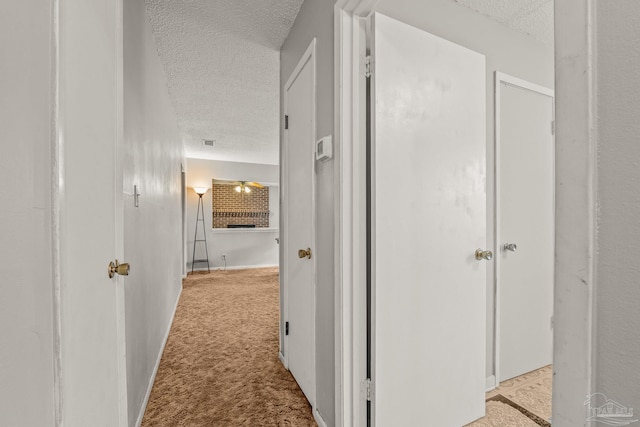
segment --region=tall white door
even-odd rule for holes
[[[285,356],[288,362],[288,367],[311,404],[315,404],[315,366],[314,362],[315,346],[315,303],[314,212],[313,208],[314,186],[315,100],[315,39],[296,68],[285,87],[285,113],[286,117],[285,142],[285,181],[283,197],[285,205],[284,236],[284,280],[286,304],[285,329]]]
[[[486,277],[487,260],[476,260],[476,249],[486,249],[486,170],[485,61],[483,55],[377,13],[374,17],[373,62],[372,221],[373,359],[374,421],[377,426],[422,426],[459,427],[485,415]]]
[[[58,205],[60,233],[55,237],[59,257],[60,305],[61,358],[60,363],[60,402],[64,425],[70,427],[110,427],[127,425],[126,362],[124,324],[124,280],[122,276],[108,277],[108,263],[117,259],[122,262],[123,247],[122,138],[123,113],[122,60],[122,0],[68,0],[60,3],[59,25],[57,129],[59,178],[56,190]]]
[[[550,364],[552,360],[552,332],[554,257],[554,148],[552,131],[553,109],[552,91],[503,75],[497,78],[499,100],[497,154],[497,224],[499,251],[497,262],[498,286],[498,373],[500,381],[508,379]]]

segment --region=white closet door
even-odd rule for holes
[[[372,144],[373,342],[374,421],[377,426],[422,426],[459,427],[483,416],[485,407],[486,275],[487,260],[476,260],[475,249],[486,249],[485,102],[485,61],[482,55],[377,13],[374,18],[372,102],[373,132]]]

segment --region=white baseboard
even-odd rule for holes
[[[140,427],[143,419],[150,396],[155,380],[162,356],[168,339],[181,295],[183,289],[181,284],[179,293],[177,297],[168,327],[166,332],[151,376],[148,385],[144,400],[137,418],[135,426]]]
[[[326,423],[325,422],[322,418],[316,408],[314,408],[313,411],[314,420],[315,420],[319,427],[327,427]]]
[[[222,266],[211,267],[210,269],[211,271],[226,270],[232,270],[249,269],[268,268],[279,267],[279,265],[276,265],[268,264],[266,265],[252,265],[234,266],[220,267]],[[208,269],[206,268],[195,268],[194,271],[205,271]],[[191,269],[189,269],[190,273]]]
[[[495,389],[497,386],[495,374],[490,376],[486,378],[486,383],[485,385],[486,391],[490,391]]]
[[[288,370],[288,368],[285,357],[284,356],[280,351],[278,354],[279,359],[285,368],[286,369]]]

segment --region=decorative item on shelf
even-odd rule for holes
[[[193,274],[195,263],[206,263],[208,272],[210,273],[210,267],[208,253],[208,248],[206,238],[206,229],[204,219],[204,212],[202,196],[208,191],[208,188],[200,187],[193,187],[194,191],[198,194],[199,198],[198,203],[197,216],[195,230],[193,250],[192,259],[192,272]],[[204,251],[207,258],[200,259],[196,259],[196,253],[197,243],[204,243]],[[202,225],[202,231],[203,237],[199,239],[198,236],[198,225],[201,221]]]

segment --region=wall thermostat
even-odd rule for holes
[[[316,142],[316,160],[327,160],[332,158],[332,136],[330,135],[325,137],[324,137]]]

